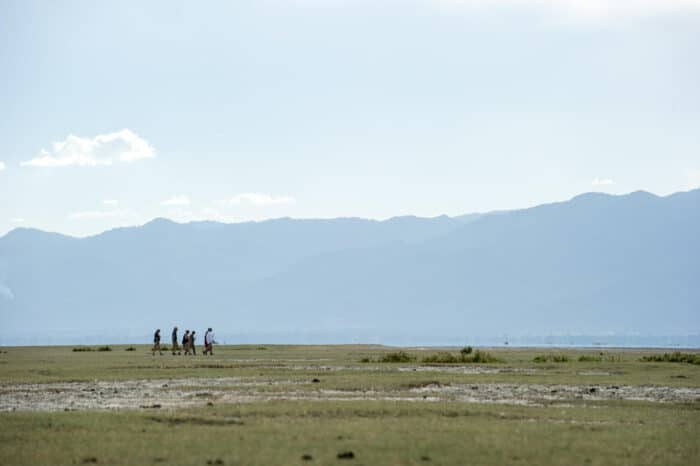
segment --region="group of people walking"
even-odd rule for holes
[[[196,355],[196,346],[195,348],[196,334],[195,330],[187,330],[186,329],[181,341],[181,346],[179,346],[178,332],[178,328],[176,325],[173,329],[171,336],[172,340],[172,348],[171,346],[172,355],[179,354],[190,355]],[[214,334],[211,327],[207,329],[204,338],[204,355],[213,355]],[[154,334],[153,341],[154,345],[152,350],[153,356],[157,350],[161,356],[163,353],[160,344],[161,337],[160,334],[160,329],[157,329]]]

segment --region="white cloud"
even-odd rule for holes
[[[135,215],[134,211],[122,209],[116,209],[114,210],[102,210],[84,211],[74,212],[68,215],[68,218],[72,220],[89,220],[113,218],[131,217]]]
[[[106,199],[101,202],[105,205],[114,206],[118,205],[118,201],[116,200],[110,199]]]
[[[221,204],[233,206],[238,205],[269,206],[294,204],[296,203],[296,199],[290,196],[278,196],[262,193],[241,193],[229,199],[218,201]]]
[[[22,166],[45,167],[84,166],[89,167],[111,165],[115,162],[131,162],[143,159],[155,157],[156,151],[148,142],[129,129],[124,129],[117,132],[98,135],[93,138],[84,138],[70,134],[64,141],[54,142],[51,151],[42,149],[37,157],[21,163]]]
[[[484,8],[505,6],[514,7],[533,7],[575,17],[592,19],[653,16],[667,13],[691,11],[700,11],[700,0],[437,0],[443,4],[460,5]]]
[[[189,197],[185,195],[175,195],[169,199],[162,201],[160,205],[167,206],[186,206],[191,204]]]
[[[16,218],[11,218],[10,221],[12,223],[18,224],[20,223],[24,223],[25,221],[25,219],[24,218],[14,217]]]
[[[0,161],[0,171],[4,170],[6,167],[5,163]]]
[[[613,180],[608,178],[600,178],[596,177],[592,182],[591,184],[594,186],[607,186],[615,184]]]

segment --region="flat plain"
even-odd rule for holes
[[[376,464],[629,464],[700,465],[700,365],[681,362],[645,361],[641,358],[671,351],[655,349],[599,349],[480,348],[493,358],[489,363],[427,363],[431,356],[460,355],[459,348],[395,348],[365,345],[303,346],[257,345],[215,347],[214,356],[153,355],[147,345],[110,346],[110,351],[73,351],[73,347],[0,347],[0,464],[167,464],[171,465]]]

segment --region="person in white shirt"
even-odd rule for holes
[[[204,350],[203,354],[206,355],[207,353],[211,355],[213,355],[213,351],[214,335],[212,328],[208,328],[206,334],[205,332],[204,341]]]

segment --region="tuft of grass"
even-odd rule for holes
[[[561,354],[549,354],[545,355],[538,355],[533,358],[533,362],[538,363],[544,363],[548,362],[561,363],[569,362],[569,357],[565,355]]]
[[[663,362],[686,363],[697,365],[700,365],[700,354],[687,353],[683,353],[676,351],[672,353],[667,353],[648,356],[643,356],[639,361],[646,362]]]
[[[441,352],[423,358],[422,362],[430,364],[447,364],[480,363],[500,363],[504,361],[495,357],[489,353],[484,351],[478,350],[472,353],[471,351],[466,352],[464,347],[459,354],[455,354],[448,352]]]

